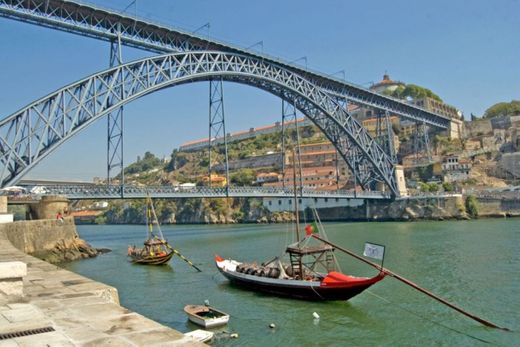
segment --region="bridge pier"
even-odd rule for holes
[[[404,197],[408,196],[408,191],[406,186],[406,182],[404,174],[404,169],[402,165],[396,165],[395,168],[395,179],[400,197]]]
[[[31,214],[34,219],[56,219],[57,212],[59,212],[63,215],[68,211],[69,201],[66,197],[55,195],[51,195],[47,196],[43,196],[38,204],[30,205]]]
[[[447,132],[448,132],[448,137],[451,139],[460,139],[461,137],[462,125],[462,121],[457,119],[451,119],[449,125]]]

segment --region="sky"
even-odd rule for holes
[[[434,1],[392,0],[344,1],[278,0],[247,1],[229,0],[216,1],[208,0],[137,0],[133,5],[131,0],[92,0],[91,3],[118,10],[128,7],[127,12],[191,32],[207,23],[211,26],[197,32],[244,48],[263,40],[263,52],[305,65],[305,57],[309,68],[329,74],[344,70],[348,81],[367,87],[381,80],[386,71],[392,79],[429,87],[446,102],[458,108],[469,118],[469,114],[482,115],[488,107],[496,103],[520,98],[520,0],[440,0]],[[107,68],[109,63],[109,43],[7,19],[0,17],[0,118],[4,118],[36,100],[68,84]],[[125,106],[125,163],[129,164],[148,150],[160,157],[168,157],[172,150],[184,142],[208,136],[208,106],[209,82],[201,82],[171,88],[148,95]],[[91,181],[94,176],[106,177],[107,120],[101,119],[62,145],[24,178]],[[248,86],[225,83],[224,88],[227,131],[232,132],[273,123],[281,118],[281,100]],[[129,61],[148,56],[153,53],[123,47],[123,61]],[[253,48],[261,51],[262,47],[258,45]]]

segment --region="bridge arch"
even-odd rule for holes
[[[399,194],[395,178],[395,165],[386,153],[361,125],[335,100],[319,87],[296,73],[271,62],[253,57],[231,53],[201,51],[169,54],[142,59],[103,71],[71,84],[32,103],[8,117],[0,121],[0,186],[5,186],[14,184],[44,158],[67,140],[95,121],[123,105],[152,92],[176,85],[219,78],[228,81],[249,85],[266,91],[295,104],[299,110],[321,129],[345,160],[356,177],[358,183],[365,187],[376,181],[385,183],[394,196]]]

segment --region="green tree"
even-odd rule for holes
[[[423,182],[419,182],[418,187],[419,185],[419,189],[423,192],[429,192],[429,186],[428,184]]]
[[[162,163],[161,159],[157,158],[155,155],[148,151],[147,151],[143,158],[125,168],[124,171],[127,174],[131,174],[143,172],[147,171],[154,168],[160,167]]]
[[[250,169],[241,169],[236,172],[231,174],[230,179],[231,183],[235,184],[238,186],[249,186],[255,181],[256,177],[254,170]]]
[[[478,202],[475,196],[471,195],[469,195],[466,199],[465,204],[466,210],[470,217],[475,218],[477,218],[479,213],[478,210]]]
[[[433,182],[428,184],[428,189],[429,191],[434,193],[439,191],[439,185],[437,183]]]
[[[166,164],[165,168],[164,168],[166,172],[171,172],[175,170],[177,170],[181,168],[188,163],[188,161],[186,153],[180,152],[179,153],[178,149],[174,149],[170,157],[170,161]]]
[[[426,97],[429,97],[438,101],[442,103],[442,99],[438,95],[434,93],[429,89],[416,85],[412,84],[408,84],[402,87],[402,85],[391,91],[389,90],[385,91],[385,94],[389,95],[396,98],[404,99],[409,97],[413,99],[418,99]]]
[[[454,191],[454,187],[452,183],[448,182],[444,182],[442,185],[444,191],[446,192],[450,192]]]
[[[514,100],[509,103],[503,102],[497,103],[490,107],[485,111],[484,118],[491,118],[501,116],[507,116],[516,114],[520,112],[520,100]]]
[[[107,217],[103,214],[100,215],[95,218],[95,219],[94,223],[100,225],[106,224],[107,220]]]

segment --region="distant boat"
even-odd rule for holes
[[[175,252],[163,235],[159,224],[151,198],[147,196],[146,217],[148,230],[147,234],[147,238],[144,242],[144,248],[138,248],[130,246],[128,248],[128,255],[133,263],[149,265],[159,265],[166,264],[173,256]],[[157,227],[157,234],[154,230],[154,222]]]
[[[204,305],[185,305],[184,310],[188,316],[188,319],[192,322],[198,325],[202,326],[206,328],[211,328],[227,324],[229,320],[229,315],[210,306]]]

